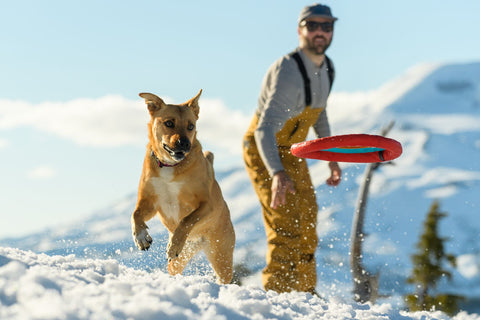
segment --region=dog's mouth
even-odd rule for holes
[[[189,150],[177,149],[173,149],[171,148],[166,144],[164,142],[163,146],[164,150],[168,152],[171,158],[177,162],[179,162],[185,159],[186,154],[188,151]]]

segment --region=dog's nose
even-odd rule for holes
[[[185,137],[181,137],[176,143],[177,148],[182,150],[185,151],[189,151],[191,147],[191,143],[189,139]]]

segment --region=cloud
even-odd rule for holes
[[[228,153],[236,155],[240,154],[242,149],[242,140],[251,119],[251,114],[247,115],[237,110],[231,110],[219,99],[205,99],[205,101],[200,101],[200,112],[198,124],[198,139],[204,144],[227,151]]]
[[[33,169],[27,173],[28,178],[37,180],[44,179],[49,179],[55,176],[56,174],[55,170],[52,168],[48,166],[38,166]]]
[[[38,104],[33,104],[21,101],[0,100],[0,129],[11,129],[26,126],[31,127],[37,130],[50,133],[83,146],[104,147],[131,146],[145,145],[147,138],[147,124],[149,120],[149,115],[143,100],[129,100],[122,97],[109,95],[95,99],[79,99],[63,102],[46,102]],[[245,115],[239,111],[232,111],[219,99],[209,99],[201,98],[200,103],[200,118],[198,123],[199,139],[205,145],[237,156],[241,153],[241,139],[248,125],[251,115]],[[163,99],[169,104],[169,98]]]
[[[30,104],[26,102],[18,101],[0,100],[0,129],[10,129],[23,126],[29,126],[41,131],[47,132],[72,141],[80,145],[93,146],[116,146],[136,144],[144,141],[144,136],[145,125],[148,119],[148,115],[141,101],[131,101],[118,96],[107,96],[96,99],[77,99],[65,102],[47,102],[39,104]]]
[[[0,150],[5,148],[9,146],[9,141],[6,139],[0,138]]]

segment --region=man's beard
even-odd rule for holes
[[[322,36],[315,36],[315,37],[311,39],[305,38],[307,46],[304,48],[313,54],[318,55],[323,55],[330,45],[331,42],[326,38]],[[324,39],[324,43],[315,43],[317,39]]]

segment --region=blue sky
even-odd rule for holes
[[[227,130],[252,115],[263,74],[273,61],[297,46],[296,24],[299,12],[309,1],[280,0],[231,2],[227,1],[19,1],[0,2],[0,194],[0,237],[20,235],[49,226],[77,220],[136,191],[144,154],[144,128],[147,115],[138,92],[149,91],[178,103],[193,97],[201,87],[204,91],[201,101],[211,109],[199,115],[205,124],[198,135],[226,135]],[[479,29],[480,1],[423,1],[345,0],[341,1],[324,1],[338,18],[332,45],[328,53],[335,63],[337,74],[333,92],[353,92],[374,90],[416,65],[424,63],[455,63],[480,61],[480,42],[475,40]],[[216,159],[217,168],[229,167],[232,157],[219,155]],[[234,144],[219,151],[237,156]],[[207,145],[215,146],[215,139],[207,139]]]

